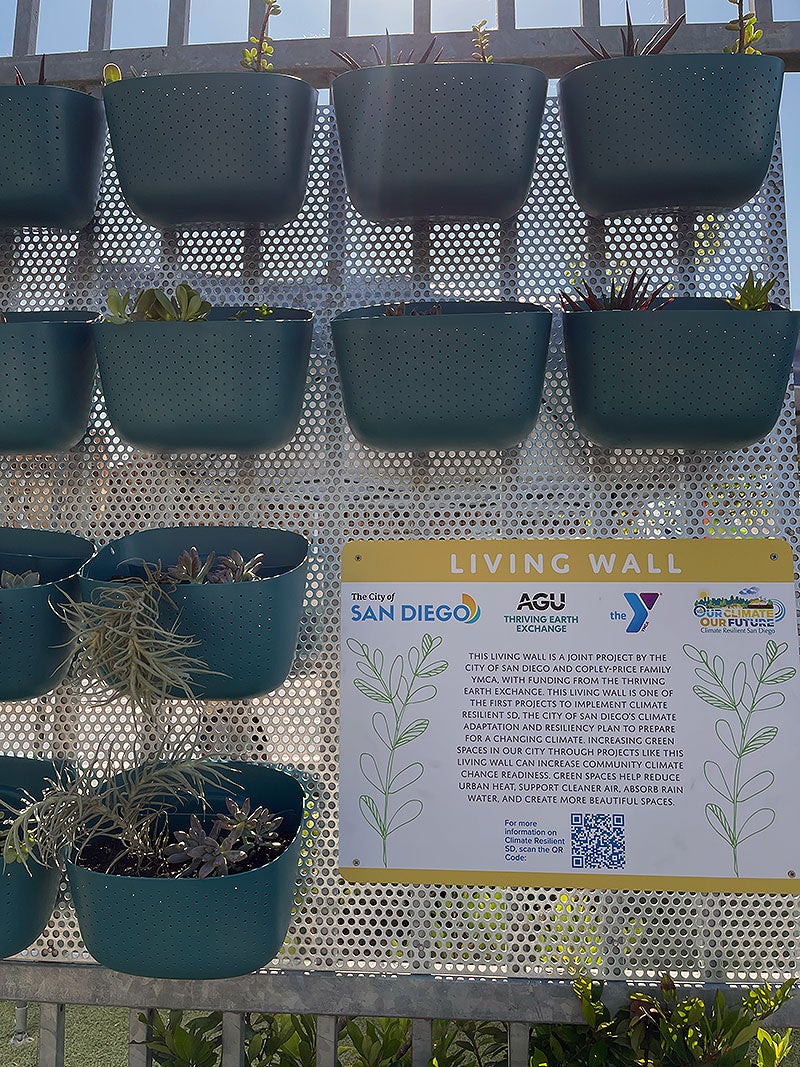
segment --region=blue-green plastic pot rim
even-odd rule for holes
[[[236,549],[247,559],[247,554],[240,549],[242,534],[257,541],[260,535],[279,534],[285,540],[290,561],[286,564],[277,564],[274,568],[277,573],[264,575],[256,581],[233,583],[206,583],[202,584],[178,583],[175,588],[180,590],[183,595],[197,595],[195,591],[202,591],[206,595],[225,595],[225,590],[233,586],[239,593],[246,587],[258,588],[263,583],[295,572],[306,566],[311,544],[303,535],[293,531],[272,527],[216,526],[178,526],[174,527],[157,527],[133,532],[121,538],[117,538],[98,549],[93,556],[79,570],[79,576],[83,579],[99,583],[107,583],[126,564],[141,567],[142,557],[132,557],[118,553],[115,546],[133,536],[187,532],[183,548],[197,547],[197,533],[207,534],[216,539],[217,546],[197,548],[201,555],[214,551],[218,556]],[[298,552],[303,549],[302,554],[296,559],[288,547],[293,541]],[[103,571],[109,570],[108,574],[90,574],[91,568],[99,568]],[[265,560],[265,568],[270,569],[268,556]],[[145,562],[155,564],[158,560],[152,559]],[[171,565],[175,561],[161,561]],[[226,540],[230,543],[224,545],[219,543]]]
[[[547,82],[547,75],[537,67],[531,64],[500,61],[489,64],[475,61],[459,60],[422,64],[418,63],[406,64],[393,63],[388,66],[381,64],[361,67],[355,70],[349,69],[342,71],[335,76],[332,86],[341,79],[368,80],[368,75],[382,77],[386,79],[406,73],[410,70],[424,72],[422,76],[428,76],[434,80],[439,73],[462,69],[478,76],[483,72],[489,73],[493,70],[512,68],[528,72],[534,72]]]
[[[409,320],[436,323],[446,316],[459,316],[464,319],[473,318],[482,318],[490,314],[499,315],[505,314],[512,315],[518,312],[553,314],[550,309],[539,303],[532,302],[500,300],[492,301],[439,300],[431,298],[425,300],[405,301],[407,311],[406,315],[386,315],[386,309],[399,301],[388,301],[384,303],[347,310],[334,317],[333,322],[374,319],[385,319],[390,322],[401,323]],[[429,309],[438,305],[442,310],[442,315],[409,315],[408,310]]]
[[[647,309],[618,310],[602,309],[593,310],[583,309],[578,311],[568,310],[563,312],[564,319],[575,317],[605,315],[621,316],[625,315],[648,316],[664,312],[681,312],[716,313],[723,312],[732,316],[732,323],[740,318],[744,321],[751,320],[753,316],[768,317],[776,312],[786,315],[795,315],[800,313],[777,304],[770,304],[769,309],[762,311],[746,310],[730,307],[728,301],[729,297],[709,297],[705,296],[691,297],[683,296],[668,299],[664,306]]]
[[[31,570],[38,571],[45,580],[41,580],[38,586],[19,589],[0,590],[0,594],[32,593],[47,586],[51,586],[78,575],[82,567],[89,563],[97,553],[97,546],[89,540],[67,532],[18,527],[0,527],[0,569],[10,570],[18,574]],[[71,555],[43,551],[23,553],[5,550],[4,544],[9,533],[19,534],[11,540],[51,541],[50,535],[65,538],[75,552]]]
[[[180,87],[181,81],[217,81],[235,78],[245,84],[251,81],[260,81],[266,78],[283,80],[304,85],[318,97],[318,90],[300,77],[276,71],[215,71],[211,72],[188,72],[172,74],[162,74],[157,76],[129,78],[103,85],[103,99],[107,94],[119,91],[118,87],[134,85],[138,88],[154,88],[154,94],[167,88]]]
[[[741,63],[749,65],[758,60],[767,60],[779,65],[785,72],[785,63],[777,56],[766,54],[741,55],[737,53],[712,52],[692,53],[674,52],[670,51],[651,55],[627,56],[613,55],[608,59],[599,60],[589,59],[562,75],[558,82],[559,87],[566,81],[581,77],[591,68],[608,69],[606,65],[610,62],[639,66],[654,65],[672,65],[677,67],[689,65],[696,68],[701,62],[722,60],[724,65],[734,66]]]
[[[0,339],[3,331],[5,325],[47,324],[71,324],[86,325],[96,322],[98,317],[97,312],[86,309],[53,309],[49,310],[23,311],[3,311],[7,323],[0,323]]]
[[[169,883],[187,881],[194,883],[217,882],[224,877],[225,885],[234,888],[283,858],[286,853],[302,836],[307,827],[309,812],[309,792],[305,787],[298,774],[290,772],[281,765],[229,760],[208,761],[235,769],[239,765],[251,768],[264,769],[277,772],[296,785],[298,793],[297,798],[297,807],[292,806],[288,811],[298,811],[298,823],[294,833],[279,855],[257,868],[247,871],[204,879],[158,878],[136,875],[97,871],[92,868],[82,868],[78,860],[82,846],[78,846],[70,853],[65,853],[66,868],[77,867],[104,878],[124,878],[135,889],[137,884],[151,885],[155,882]],[[244,798],[248,795],[244,792],[237,793],[226,786],[221,786],[219,791],[231,796]],[[213,816],[214,812],[208,810],[197,814]]]
[[[290,322],[313,323],[315,313],[309,309],[282,307],[269,305],[273,313],[263,319],[255,316],[255,307],[251,305],[213,306],[206,319],[193,322],[174,320],[164,322],[158,321],[139,321],[120,324],[106,321],[103,311],[89,320],[95,325],[115,328],[126,327],[144,327],[155,328],[180,326],[194,328],[201,325],[205,322],[217,324],[227,322],[233,327],[282,322]],[[253,312],[254,318],[233,318],[241,312]]]

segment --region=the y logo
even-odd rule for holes
[[[626,630],[627,633],[638,633],[646,626],[650,614],[661,593],[643,593],[639,594],[626,592],[624,596],[634,613],[632,618]]]

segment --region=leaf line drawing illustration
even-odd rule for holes
[[[771,640],[766,643],[764,654],[754,653],[748,664],[740,660],[727,678],[728,666],[721,656],[709,654],[689,644],[683,646],[684,653],[695,664],[694,673],[702,684],[693,686],[693,691],[698,698],[712,707],[729,714],[715,720],[715,735],[731,759],[707,760],[704,764],[704,777],[709,786],[722,802],[707,803],[705,807],[706,820],[713,831],[731,846],[734,876],[740,877],[740,850],[745,841],[769,829],[776,819],[775,810],[765,804],[748,813],[746,806],[769,790],[775,782],[775,772],[766,768],[749,775],[744,766],[749,757],[765,748],[774,741],[780,729],[774,725],[763,725],[760,715],[782,708],[786,698],[776,687],[794,678],[797,669],[777,663],[790,647]]]
[[[359,807],[366,822],[381,838],[383,867],[388,867],[388,837],[416,820],[424,810],[422,800],[412,798],[399,802],[398,794],[410,789],[424,774],[424,765],[419,761],[403,764],[403,748],[420,738],[431,724],[428,718],[417,718],[407,721],[405,717],[409,707],[434,700],[438,687],[425,681],[442,674],[448,667],[448,662],[431,658],[444,639],[424,634],[418,647],[412,645],[406,656],[396,654],[386,674],[384,652],[354,639],[347,639],[347,647],[357,656],[356,667],[361,676],[354,679],[354,685],[363,696],[386,707],[372,714],[371,723],[373,732],[380,746],[377,756],[371,752],[363,752],[358,759],[362,775],[375,794],[363,793],[359,798]]]

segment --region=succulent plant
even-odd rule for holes
[[[736,34],[736,40],[734,44],[723,48],[724,52],[730,54],[750,54],[761,55],[760,51],[752,46],[762,39],[763,31],[757,27],[757,16],[755,12],[744,13],[744,0],[727,0],[737,7],[737,15],[731,21],[726,24],[725,29]]]
[[[638,310],[657,310],[664,307],[669,301],[655,302],[668,288],[670,283],[666,282],[654,288],[649,288],[651,284],[649,272],[638,272],[634,270],[630,274],[627,283],[611,281],[609,292],[597,292],[592,289],[588,281],[584,278],[575,288],[576,297],[561,291],[560,297],[563,311],[568,312],[598,311],[619,310],[623,311]]]
[[[107,295],[108,314],[104,317],[106,322],[117,324],[142,321],[179,321],[188,322],[205,321],[211,310],[211,304],[203,299],[192,287],[186,284],[178,284],[172,298],[163,290],[153,288],[143,290],[131,301],[132,294],[128,292],[123,294],[115,286],[109,289]]]
[[[210,573],[207,579],[209,583],[228,583],[258,580],[260,571],[265,558],[261,552],[246,562],[238,550],[234,550],[228,555],[219,557],[216,568]]]
[[[203,584],[207,581],[212,567],[215,561],[215,553],[211,551],[203,562],[194,546],[180,554],[177,562],[165,571],[165,577],[177,583],[184,584]]]
[[[282,10],[276,0],[265,0],[265,12],[259,35],[248,38],[253,48],[245,47],[242,51],[242,59],[240,64],[243,68],[256,72],[268,72],[273,70],[273,65],[271,61],[274,51],[272,40],[268,34],[270,16],[280,16]]]
[[[7,570],[3,570],[0,574],[0,589],[6,589],[27,588],[39,586],[41,580],[38,572],[30,570],[18,574]]]
[[[765,280],[756,279],[751,268],[746,279],[736,290],[737,296],[727,300],[727,305],[731,308],[738,310],[759,312],[769,310],[771,305],[770,295],[777,282],[776,277],[770,277]]]
[[[385,52],[383,56],[375,44],[371,44],[371,49],[375,57],[377,66],[386,66],[419,63],[423,64],[428,62],[437,63],[443,54],[443,47],[434,56],[433,53],[437,38],[433,37],[430,43],[418,60],[413,60],[414,52],[413,48],[405,57],[402,50],[394,58],[392,54],[391,41],[388,29],[385,30]],[[331,49],[332,53],[339,59],[351,70],[357,70],[369,65],[360,62],[347,52],[341,52]]]
[[[167,846],[165,853],[166,862],[172,866],[182,865],[175,876],[184,877],[195,875],[200,878],[236,873],[235,869],[255,849],[279,850],[282,845],[277,832],[283,817],[273,814],[262,806],[252,811],[249,798],[245,799],[241,807],[231,798],[226,798],[227,815],[217,815],[209,832],[196,815],[191,815],[189,829],[174,832],[175,841]]]
[[[442,311],[441,306],[436,303],[427,309],[413,309],[407,310],[407,306],[405,301],[401,301],[395,304],[387,304],[384,311],[384,316],[390,317],[410,315],[411,316],[418,316],[441,315]]]
[[[40,61],[38,77],[38,85],[46,85],[45,72],[46,55],[43,54]],[[26,82],[19,68],[15,66],[14,68],[15,76],[15,85],[20,86],[25,86]]]
[[[628,57],[656,55],[662,51],[686,20],[686,15],[682,14],[669,26],[661,28],[646,45],[640,47],[639,39],[635,37],[628,0],[626,0],[626,28],[621,30],[622,44],[623,48],[622,56]],[[614,58],[600,41],[596,47],[590,44],[577,30],[573,29],[573,33],[593,57],[598,60]]]
[[[472,26],[472,32],[476,35],[472,42],[475,51],[472,53],[472,57],[476,62],[489,63],[493,62],[494,57],[488,53],[489,47],[489,34],[486,28],[488,20],[484,19]]]

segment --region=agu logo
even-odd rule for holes
[[[634,593],[626,592],[624,596],[634,614],[626,629],[626,633],[640,633],[648,624],[649,616],[661,593]]]

